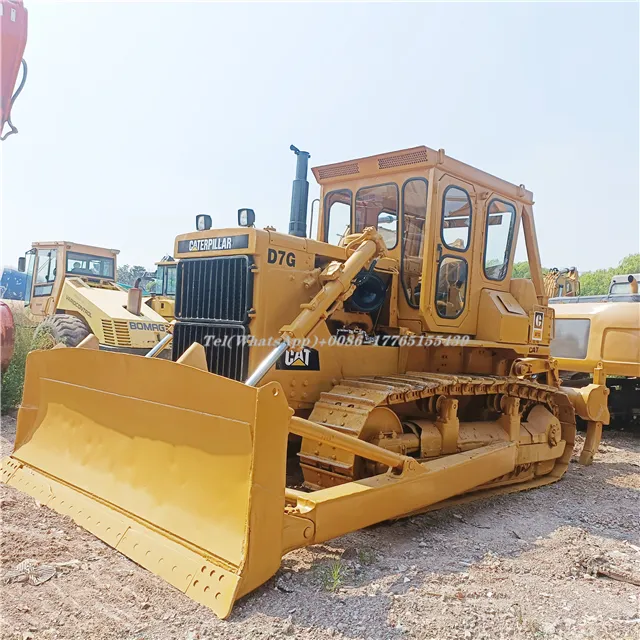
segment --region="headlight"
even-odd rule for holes
[[[201,214],[196,216],[196,227],[198,231],[202,231],[210,229],[212,226],[212,220],[211,216],[205,214]]]
[[[251,209],[244,208],[246,209],[238,209],[238,225],[244,227],[250,227],[254,226],[255,220],[255,212]]]

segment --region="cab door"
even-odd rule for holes
[[[36,316],[45,316],[55,313],[55,295],[57,292],[55,285],[58,272],[57,255],[57,247],[38,247],[35,252],[35,256],[31,290],[31,295],[29,303],[31,313]]]
[[[430,286],[421,299],[421,310],[429,331],[447,333],[462,333],[469,330],[466,326],[471,324],[470,311],[474,301],[470,299],[474,260],[474,230],[478,223],[476,210],[477,194],[473,185],[450,175],[443,174],[438,182],[432,210],[434,220],[433,251],[431,260],[425,260],[423,276],[423,282],[430,282]]]

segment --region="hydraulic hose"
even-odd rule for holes
[[[11,112],[14,104],[24,87],[27,77],[28,69],[26,61],[22,58],[21,64],[23,73],[21,81],[18,87],[14,93],[10,101],[8,116],[6,122],[10,128],[10,131],[0,137],[0,141],[4,141],[12,134],[18,133],[18,129],[13,124],[11,118]]]

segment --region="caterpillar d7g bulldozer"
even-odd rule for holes
[[[377,522],[477,497],[532,488],[557,481],[567,469],[574,443],[576,413],[595,426],[608,421],[605,387],[594,384],[578,389],[562,389],[549,349],[554,317],[546,302],[532,212],[532,193],[424,146],[313,169],[322,191],[317,240],[306,237],[308,153],[298,151],[289,234],[255,228],[253,210],[239,211],[240,228],[212,229],[209,217],[200,215],[196,231],[176,238],[177,284],[173,361],[83,348],[30,353],[14,454],[2,463],[2,479],[58,511],[225,618],[236,600],[273,577],[287,551],[321,542]],[[523,226],[533,280],[510,278],[519,226]]]

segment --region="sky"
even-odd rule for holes
[[[172,250],[175,235],[193,230],[197,213],[210,213],[216,227],[235,227],[238,207],[255,209],[258,224],[287,232],[295,160],[289,144],[310,151],[312,167],[423,144],[532,190],[543,266],[576,266],[582,271],[613,266],[627,254],[640,251],[639,192],[639,4],[499,4],[377,4],[47,3],[25,0],[29,10],[28,81],[11,114],[20,133],[0,145],[1,263],[14,265],[34,240],[68,240],[120,249],[119,263],[150,266]],[[310,173],[310,200],[320,191]]]

